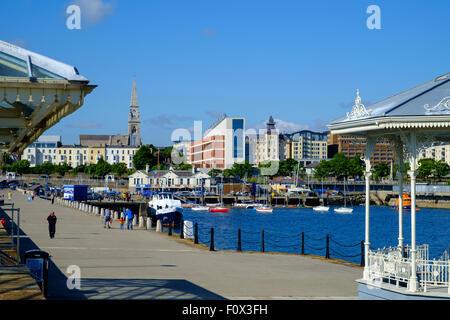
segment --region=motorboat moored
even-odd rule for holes
[[[312,210],[319,212],[327,212],[329,211],[329,207],[327,206],[320,205],[312,208],[314,209]]]

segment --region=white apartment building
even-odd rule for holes
[[[275,127],[275,123],[271,115],[267,123],[266,122],[267,127],[261,132],[254,134],[246,134],[246,160],[250,163],[256,165],[262,163],[266,163],[280,160],[279,143],[279,132]]]
[[[139,149],[139,148],[131,146],[108,146],[104,149],[106,149],[105,154],[105,161],[112,165],[113,164],[120,163],[124,163],[126,164],[128,169],[134,168],[133,167],[133,157],[135,154]]]
[[[450,144],[442,144],[440,145],[436,145],[425,149],[425,150],[421,151],[419,155],[419,159],[428,158],[434,159],[436,161],[443,161],[450,165]]]
[[[170,189],[174,190],[185,189],[192,189],[201,188],[203,179],[203,187],[209,190],[210,188],[210,176],[204,172],[193,170],[171,170],[152,171],[148,172],[144,170],[139,170],[129,176],[129,190],[133,192],[146,189]]]
[[[31,167],[41,165],[45,162],[55,163],[57,155],[57,148],[61,146],[61,136],[52,136],[49,135],[45,136],[41,136],[34,142],[23,151],[22,160],[28,160]]]

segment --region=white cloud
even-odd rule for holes
[[[80,6],[82,19],[89,24],[94,24],[99,22],[109,15],[113,13],[114,9],[114,4],[105,2],[102,0],[74,0],[76,5]]]

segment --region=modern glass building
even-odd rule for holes
[[[241,163],[245,161],[245,119],[228,117],[224,113],[219,119],[210,126],[205,132],[202,139],[195,141],[191,143],[190,158],[190,163],[197,168],[211,168],[224,169],[231,168],[234,163]]]

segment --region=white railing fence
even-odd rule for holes
[[[402,251],[397,247],[382,248],[375,251],[369,251],[368,256],[367,266],[369,273],[369,280],[374,282],[379,281],[381,282],[386,280],[390,283],[395,282],[398,286],[399,282],[407,283],[411,277],[412,273],[411,264],[411,247],[405,246]],[[419,290],[426,292],[431,288],[447,288],[450,294],[450,273],[449,246],[439,260],[428,260],[429,245],[425,244],[416,247],[416,272],[419,283]]]

